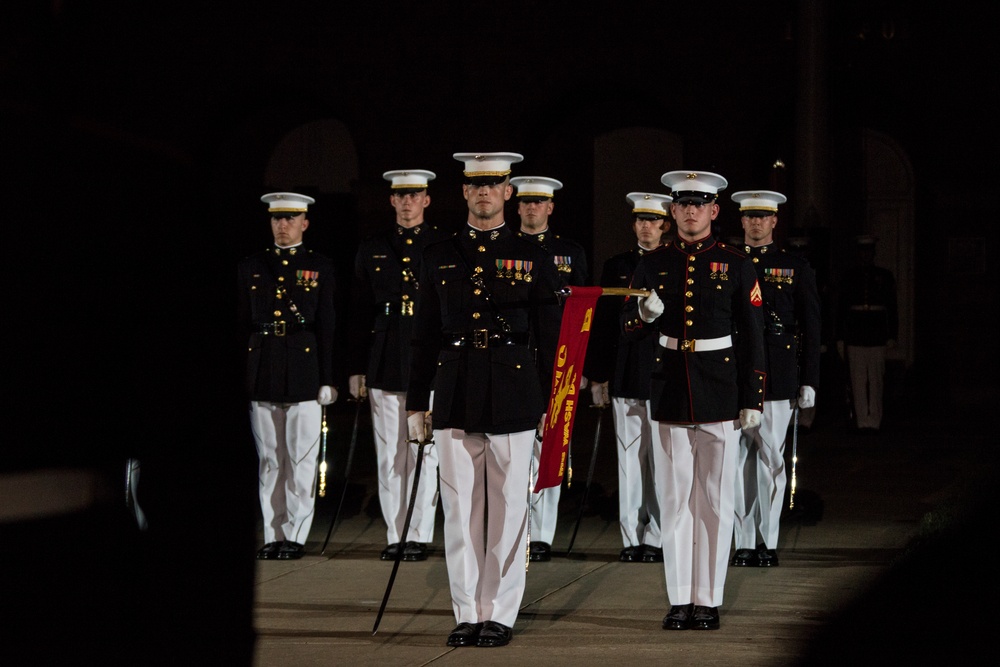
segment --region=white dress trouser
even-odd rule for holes
[[[418,445],[407,442],[408,432],[404,392],[391,392],[368,388],[376,453],[379,500],[387,529],[387,544],[411,541],[427,544],[433,541],[433,537],[438,494],[438,449],[432,446],[424,448],[423,461],[408,534],[403,537],[402,532],[415,478]]]
[[[661,525],[667,593],[670,603],[677,605],[690,604],[716,607],[722,604],[733,530],[735,475],[740,432],[736,420],[694,425],[686,425],[663,422],[658,423],[660,443],[654,450],[657,495],[661,511]]]
[[[857,428],[880,428],[883,412],[884,379],[887,347],[883,346],[866,347],[856,346],[846,346],[846,352]]]
[[[659,510],[654,485],[653,443],[658,437],[657,425],[650,418],[648,400],[611,397],[611,404],[617,443],[619,512],[621,533],[624,547],[647,545],[659,548],[661,544]]]
[[[758,543],[762,543],[769,549],[776,549],[787,478],[784,458],[785,442],[789,424],[793,415],[795,399],[764,401],[760,426],[741,432],[738,457],[735,492],[735,519],[734,528],[735,548],[740,549],[754,549]]]
[[[265,543],[287,540],[301,544],[306,544],[314,517],[318,455],[321,433],[321,406],[314,399],[297,403],[251,402],[251,424],[259,460],[258,474]]]
[[[531,494],[530,529],[529,537],[530,541],[539,541],[552,545],[558,517],[558,506],[561,494],[561,484]],[[531,480],[531,487],[534,489],[539,469],[542,443],[534,438],[533,452],[531,466],[532,475]]]
[[[490,620],[512,627],[517,617],[525,586],[527,559],[527,516],[531,459],[535,430],[506,434],[467,433],[459,429],[434,430],[435,446],[439,451],[441,498],[444,511],[444,543],[453,607],[457,622],[479,623]]]

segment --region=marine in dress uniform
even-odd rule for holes
[[[740,429],[758,425],[763,405],[765,377],[760,289],[751,262],[741,250],[716,241],[711,232],[711,223],[718,215],[717,195],[728,183],[722,176],[709,172],[671,171],[660,178],[672,191],[671,215],[677,227],[677,239],[642,258],[635,270],[632,287],[651,290],[650,297],[627,300],[623,315],[624,332],[631,337],[654,335],[658,341],[650,388],[650,416],[657,422],[659,439],[654,455],[667,592],[671,606],[663,622],[664,629],[717,629],[733,535],[735,478]]]
[[[549,253],[565,285],[583,286],[588,284],[588,266],[584,249],[579,243],[556,234],[548,226],[549,217],[554,209],[554,191],[563,188],[562,182],[553,178],[534,176],[510,178],[518,203],[518,213],[522,223],[517,235],[538,244]],[[558,507],[562,486],[558,485],[532,494],[530,512],[530,539],[529,548],[531,561],[551,561],[551,547],[558,519]],[[532,464],[532,488],[537,477],[541,453],[541,441],[535,440]]]
[[[526,582],[528,502],[533,444],[547,405],[561,312],[556,295],[562,284],[550,256],[536,244],[521,238],[504,222],[504,205],[513,192],[508,179],[512,164],[523,159],[516,153],[458,153],[453,157],[465,163],[463,193],[469,208],[468,225],[452,238],[428,245],[423,255],[407,400],[411,438],[422,438],[433,389],[433,447],[438,449],[446,558],[454,612],[458,624],[447,639],[448,646],[501,646],[509,643]]]
[[[431,204],[427,186],[436,174],[426,170],[396,170],[385,172],[382,177],[391,182],[390,204],[397,211],[393,229],[370,236],[361,242],[355,260],[351,341],[349,390],[354,399],[369,398],[376,452],[379,499],[387,530],[387,546],[380,554],[381,560],[394,560],[401,543],[404,550],[402,559],[408,561],[426,560],[427,546],[433,539],[438,493],[437,449],[424,448],[424,457],[408,534],[402,535],[413,483],[418,445],[407,442],[406,392],[421,253],[428,244],[446,235],[424,221],[424,210]]]
[[[604,297],[598,300],[587,365],[592,399],[597,406],[611,405],[617,442],[619,514],[623,548],[619,556],[620,562],[663,562],[658,506],[654,485],[653,448],[658,429],[649,416],[649,385],[657,344],[656,336],[646,336],[632,341],[621,336],[619,319],[625,297]],[[640,259],[661,245],[663,236],[669,229],[667,206],[672,200],[671,196],[656,193],[633,192],[626,195],[633,216],[632,227],[638,241],[634,248],[610,257],[604,264],[600,283],[602,287],[628,287]]]
[[[303,235],[309,224],[307,209],[316,200],[301,194],[282,192],[264,195],[261,199],[268,204],[275,246],[240,261],[238,269],[239,298],[238,309],[240,326],[247,342],[246,365],[246,387],[250,401],[250,419],[259,459],[259,488],[265,543],[256,556],[260,559],[301,559],[314,517],[316,476],[322,422],[321,406],[333,403],[338,395],[334,383],[335,284],[333,262],[303,245]]]
[[[736,550],[731,563],[736,566],[775,566],[779,564],[776,550],[787,479],[784,454],[786,435],[795,408],[813,408],[819,381],[821,308],[815,272],[805,258],[777,246],[773,236],[779,206],[788,200],[783,194],[770,190],[733,192],[730,199],[739,204],[744,235],[742,249],[749,257],[756,271],[763,298],[764,330],[767,382],[761,423],[756,428],[744,430],[741,434],[736,482],[734,540]]]
[[[898,309],[895,279],[890,270],[875,265],[874,260],[877,239],[871,235],[862,235],[855,238],[858,263],[844,278],[837,307],[837,352],[847,363],[853,412],[856,427],[863,432],[876,433],[880,430],[883,414],[884,383],[887,349],[895,346],[898,335]]]

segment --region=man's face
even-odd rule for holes
[[[746,243],[752,246],[757,246],[769,244],[773,241],[773,230],[777,223],[777,214],[771,214],[763,216],[757,215],[743,215],[741,218],[741,223],[744,230],[744,239]]]
[[[649,219],[635,218],[633,225],[637,240],[639,244],[648,249],[653,249],[661,244],[662,236],[669,228],[668,224],[664,218]]]
[[[390,197],[390,203],[396,212],[396,221],[399,225],[409,228],[422,223],[424,219],[424,209],[429,205],[431,200],[426,190],[415,193],[411,192],[403,194],[394,192]]]
[[[510,199],[513,189],[506,178],[501,183],[487,185],[463,184],[463,195],[467,201],[470,212],[473,216],[481,220],[490,220],[502,214],[505,202]]]
[[[286,247],[296,245],[302,242],[304,231],[308,228],[309,222],[305,213],[276,213],[271,216],[271,223],[272,231],[276,245]]]
[[[712,221],[717,217],[719,210],[718,204],[714,202],[709,203],[688,201],[681,203],[671,203],[671,214],[677,225],[677,234],[682,240],[690,242],[701,240],[709,234]]]
[[[554,203],[550,200],[545,200],[541,201],[520,201],[518,205],[518,213],[521,219],[521,229],[526,232],[537,233],[544,231],[548,226],[548,219],[554,209]]]

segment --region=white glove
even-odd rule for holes
[[[544,435],[547,418],[547,413],[543,413],[536,428],[536,438],[539,442],[542,440]]]
[[[337,400],[338,394],[336,388],[329,386],[321,386],[318,393],[317,402],[321,405],[325,406],[333,403]]]
[[[581,375],[581,378],[580,385],[579,389],[581,392],[588,387],[589,381],[587,377]]]
[[[593,382],[590,386],[592,401],[595,406],[605,406],[609,404],[610,400],[608,390],[608,382]]]
[[[662,301],[658,296],[654,290],[651,289],[650,296],[644,298],[640,297],[638,300],[638,306],[640,318],[647,323],[653,322],[657,317],[663,313],[664,309],[664,305]]]
[[[760,425],[760,423],[762,412],[754,409],[745,409],[740,411],[739,416],[741,427],[744,430],[751,429]]]
[[[407,420],[409,439],[411,441],[427,443],[431,442],[431,425],[430,418],[431,412],[417,411],[408,415]]]
[[[356,399],[367,397],[366,376],[364,375],[351,375],[349,378],[349,391],[352,397]]]
[[[800,392],[798,400],[798,407],[805,409],[814,407],[815,403],[815,390],[813,387],[804,385],[800,388]]]

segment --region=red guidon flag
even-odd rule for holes
[[[566,467],[569,446],[578,400],[578,392],[597,299],[606,291],[600,287],[572,287],[564,303],[559,340],[552,376],[552,385],[544,429],[537,481],[534,492],[561,484]]]

